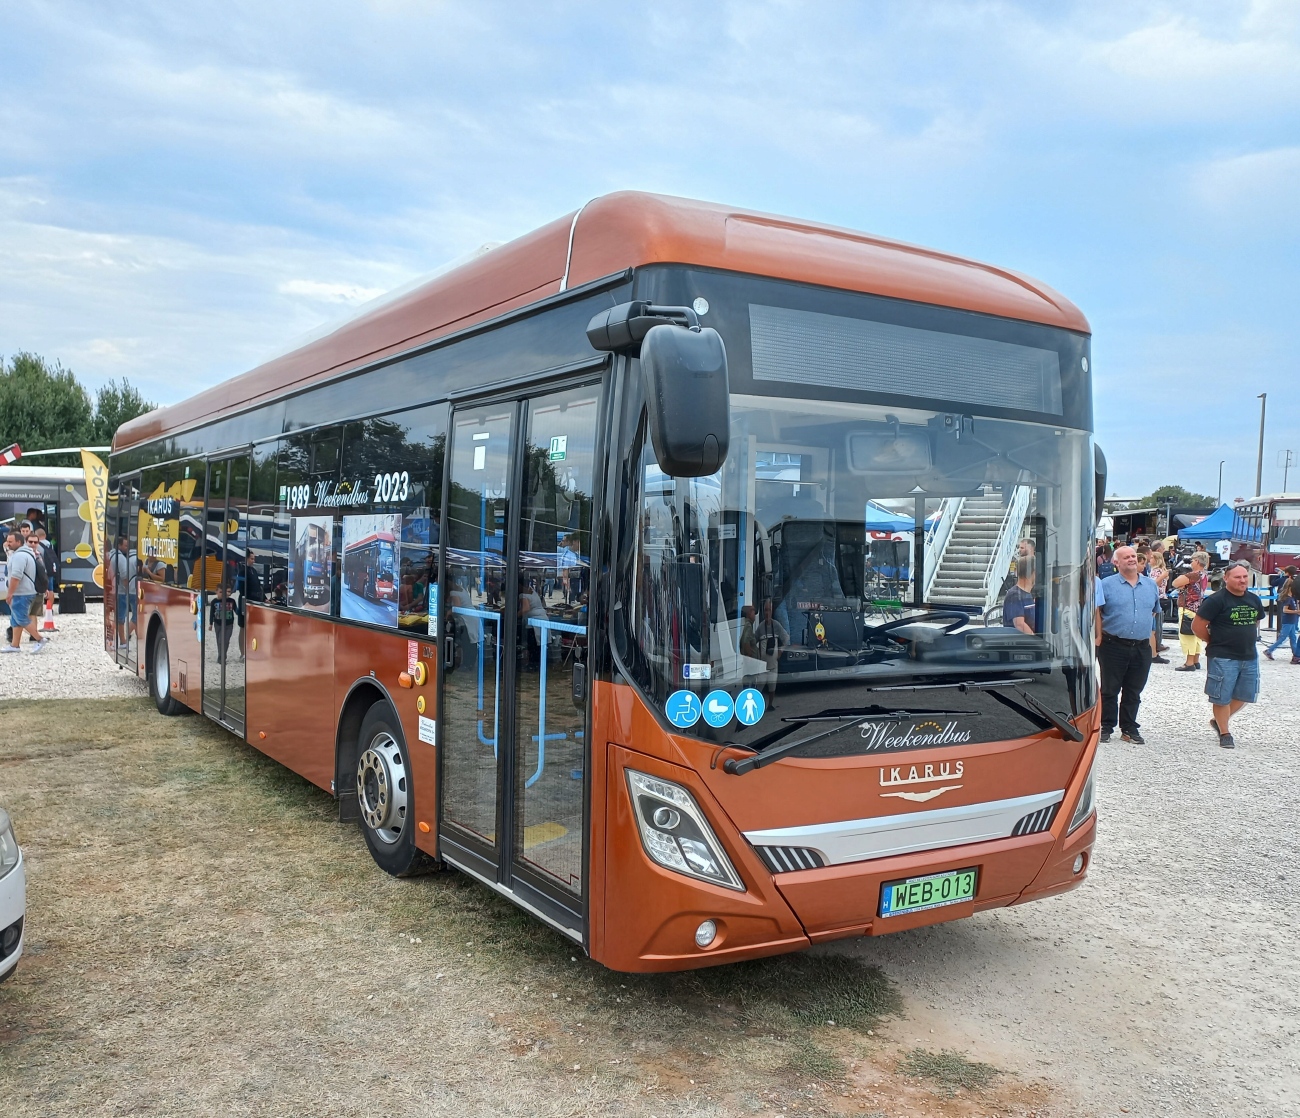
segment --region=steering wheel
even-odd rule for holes
[[[935,619],[947,619],[947,624],[940,626],[940,630],[944,635],[954,632],[970,621],[970,617],[966,612],[952,610],[942,611],[935,610],[918,617],[898,618],[877,626],[868,626],[866,632],[869,637],[884,634],[903,626],[930,622]]]

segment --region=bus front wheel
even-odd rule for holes
[[[160,627],[154,640],[152,660],[149,673],[149,686],[152,698],[159,712],[167,716],[174,716],[187,712],[188,708],[171,694],[170,681],[170,664],[168,644],[165,629]]]
[[[415,822],[410,761],[400,724],[391,706],[385,700],[372,705],[364,717],[359,734],[355,778],[361,829],[373,858],[382,869],[395,876],[408,876],[426,869],[428,859],[415,845]]]

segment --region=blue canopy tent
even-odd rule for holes
[[[1238,520],[1233,508],[1227,504],[1222,504],[1217,510],[1196,524],[1179,530],[1178,536],[1180,540],[1200,540],[1207,541],[1233,538],[1234,532],[1234,522],[1236,522],[1237,535],[1241,538],[1258,540],[1261,532],[1257,529],[1252,530],[1249,525]]]
[[[868,501],[865,510],[865,527],[868,532],[911,533],[915,527],[915,522],[912,517],[900,515],[874,502]]]

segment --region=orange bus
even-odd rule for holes
[[[616,971],[663,971],[776,954],[830,939],[914,928],[1069,890],[1085,878],[1095,834],[1092,767],[1098,736],[1090,556],[1105,462],[1093,445],[1088,322],[1064,297],[1017,273],[843,229],[649,194],[617,193],[482,255],[266,365],[122,426],[114,440],[106,531],[122,553],[106,611],[105,649],[146,679],[162,714],[200,711],[331,794],[389,874],[452,866],[511,899]],[[343,541],[365,538],[381,520],[394,539],[399,594],[387,613],[347,610]],[[181,531],[156,511],[184,507],[201,522],[202,559],[189,576],[136,572],[137,540]],[[884,508],[900,521],[908,560],[882,575],[866,524]],[[211,595],[235,596],[244,631],[223,657],[205,619]]]

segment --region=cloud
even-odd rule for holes
[[[1195,200],[1209,212],[1220,218],[1228,217],[1248,222],[1257,228],[1264,227],[1276,236],[1284,230],[1297,228],[1298,185],[1300,181],[1300,146],[1287,146],[1213,159],[1193,168],[1190,178],[1191,191]]]
[[[747,0],[711,5],[666,0],[649,8],[564,2],[551,5],[232,0],[216,9],[141,0],[122,5],[14,0],[0,7],[0,232],[0,352],[27,347],[64,360],[90,381],[125,373],[165,402],[242,370],[298,335],[486,241],[509,240],[605,191],[630,187],[685,194],[841,224],[970,255],[1038,275],[1081,305],[1095,326],[1101,431],[1120,486],[1143,491],[1170,479],[1164,463],[1185,461],[1181,426],[1157,421],[1173,392],[1216,393],[1228,360],[1248,379],[1285,364],[1284,296],[1300,286],[1294,242],[1295,120],[1300,111],[1300,5],[1286,0],[1109,0],[1056,4],[977,0],[809,4]],[[1223,423],[1225,439],[1251,443],[1248,419]],[[1300,407],[1280,402],[1277,423],[1300,425]]]

